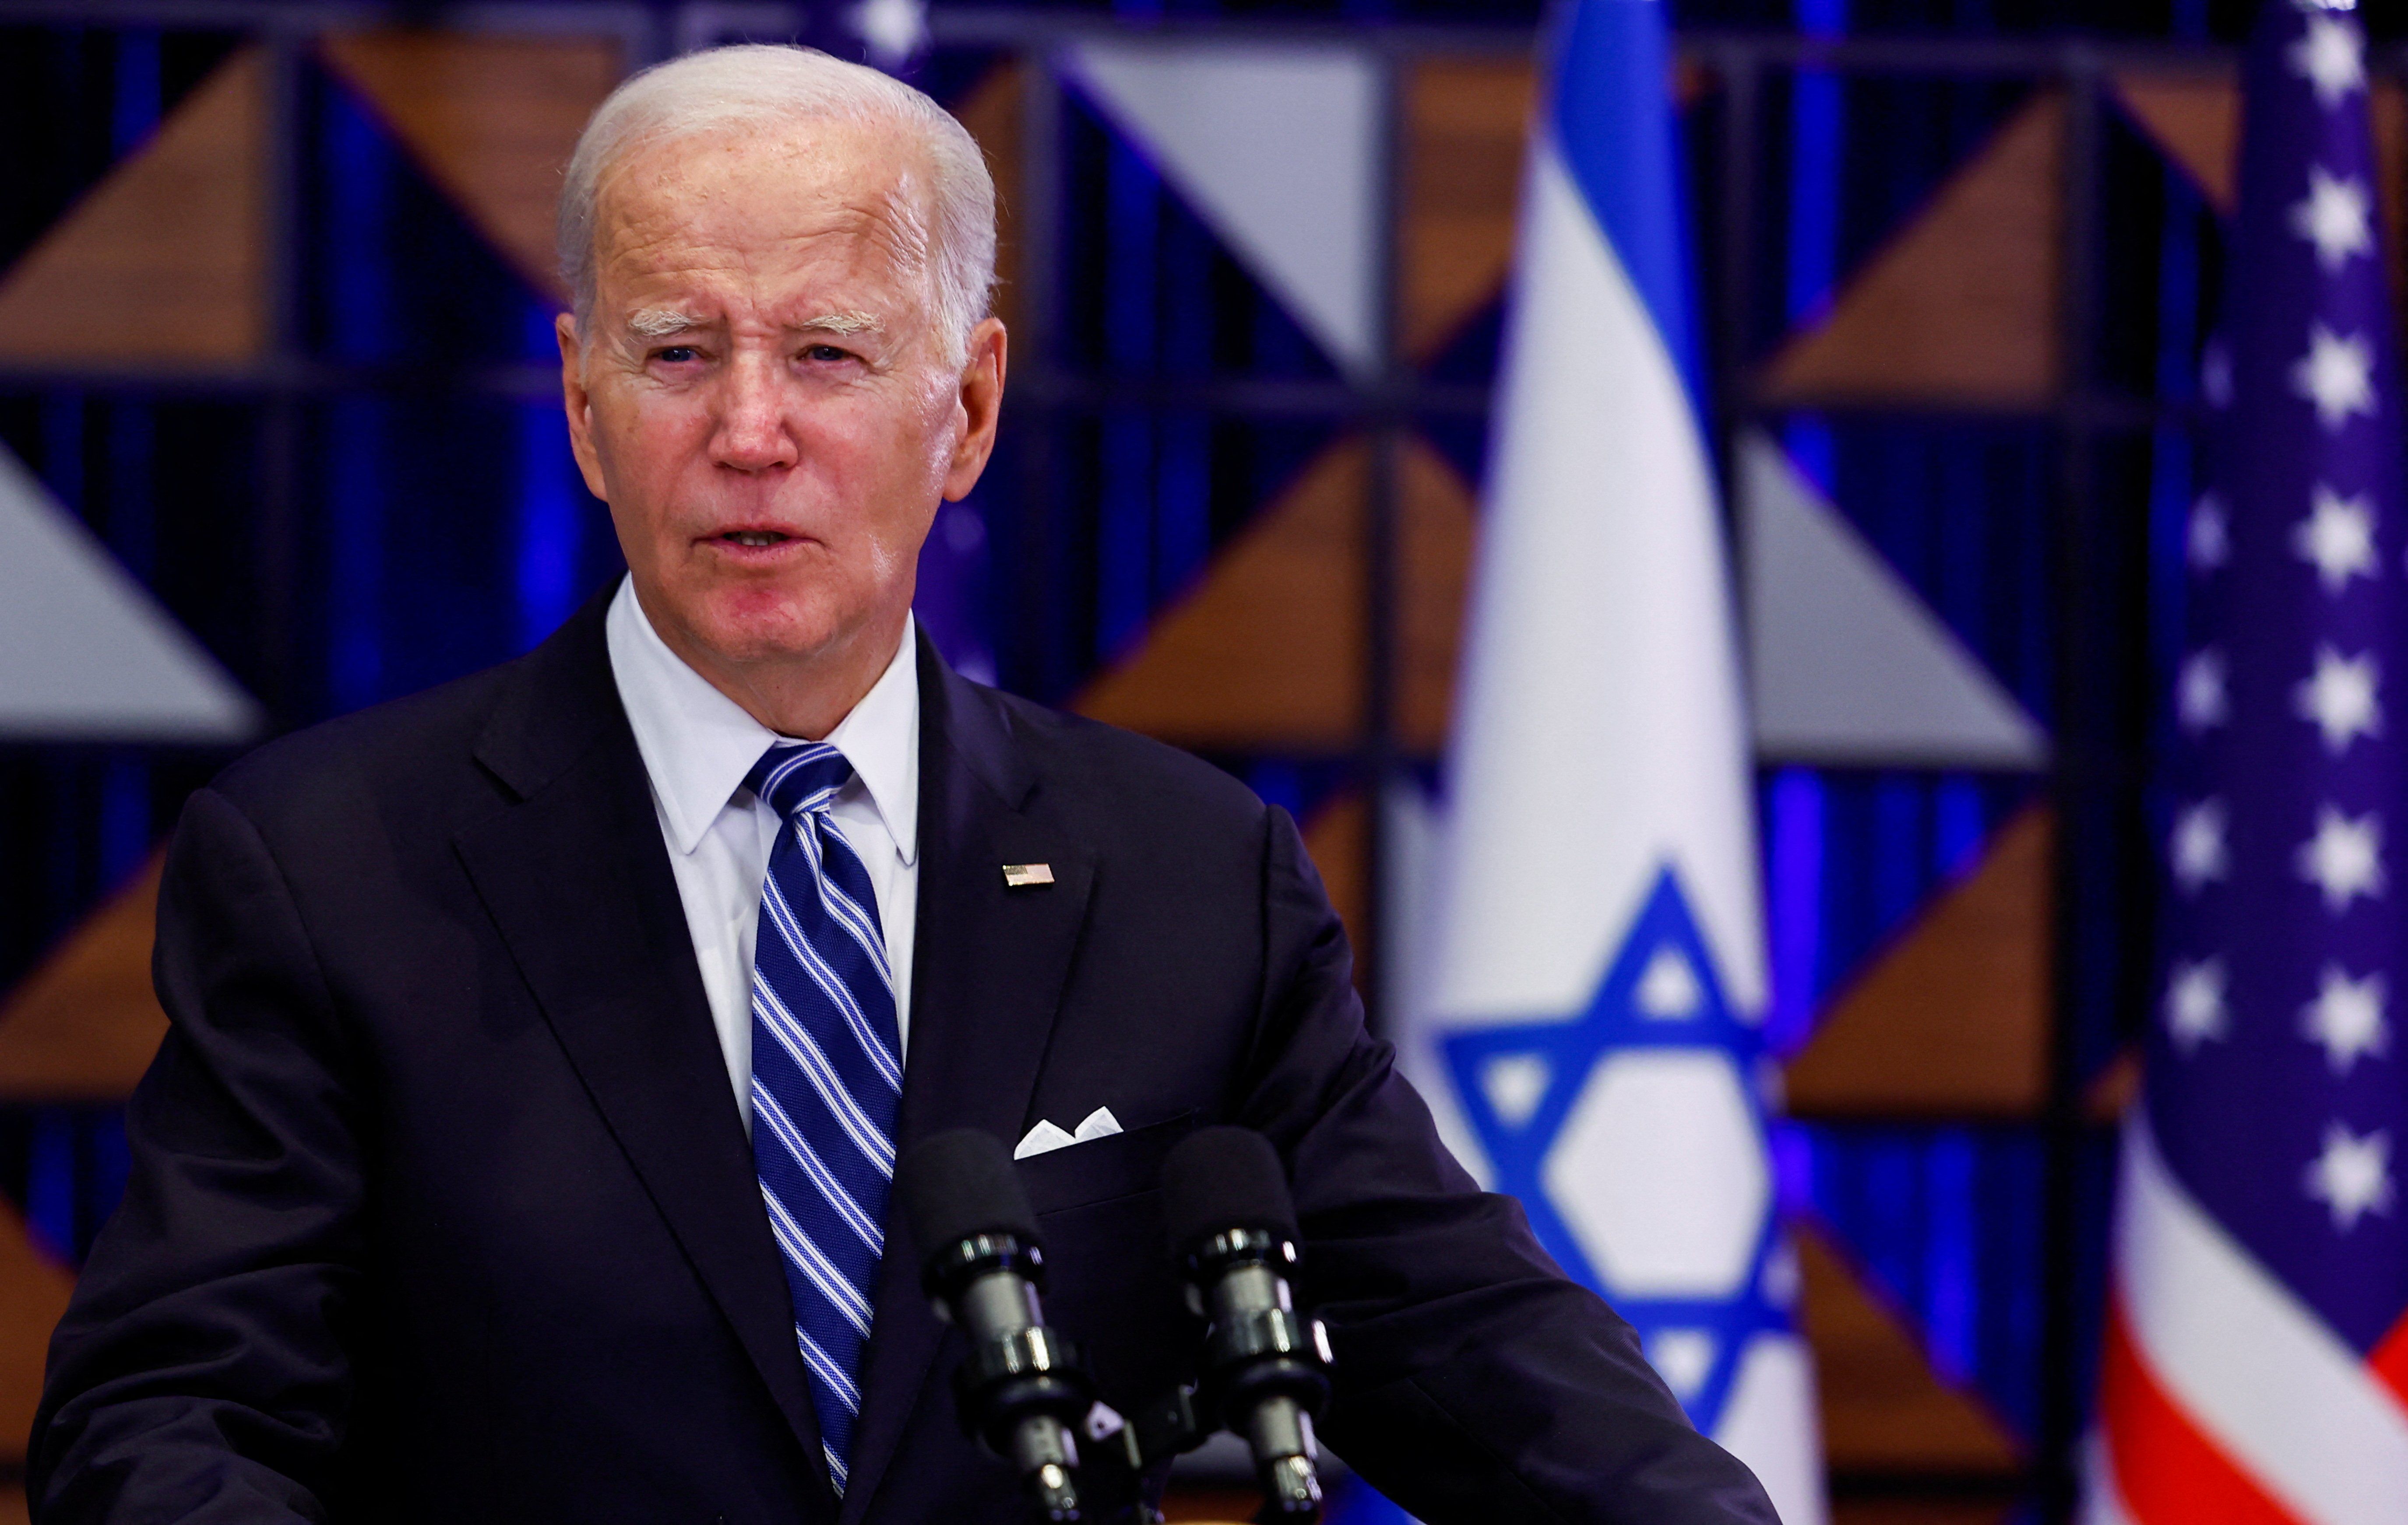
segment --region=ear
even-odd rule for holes
[[[555,333],[561,357],[564,405],[573,454],[588,489],[595,498],[608,502],[594,440],[591,396],[585,384],[583,360],[584,344],[578,332],[573,315],[564,312],[555,317]]]
[[[945,479],[942,496],[948,501],[960,501],[974,488],[994,449],[1005,383],[1008,349],[1006,329],[1000,321],[990,316],[974,328],[968,347],[968,358],[961,374],[959,399],[963,424]]]

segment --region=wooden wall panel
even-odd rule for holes
[[[1498,296],[1510,269],[1528,122],[1536,103],[1536,74],[1527,61],[1429,60],[1412,68],[1405,86],[1402,207],[1399,257],[1401,349],[1416,360],[1429,359],[1477,311]]]
[[[256,358],[266,347],[265,57],[253,47],[237,52],[188,96],[150,139],[117,165],[0,279],[0,358],[41,363],[194,365],[236,364]]]
[[[1370,821],[1365,795],[1350,788],[1322,804],[1301,826],[1304,844],[1355,949],[1358,962],[1366,944],[1363,936],[1369,906],[1368,853]]]
[[[1023,131],[1026,72],[1025,64],[1011,60],[996,66],[952,108],[983,150],[996,191],[997,228],[996,282],[993,308],[1010,333],[1017,332],[1025,311],[1020,293],[1023,260],[1017,216],[1022,192],[1024,143]]]
[[[1990,1476],[2012,1475],[2020,1464],[2019,1447],[2004,1426],[1978,1399],[1942,1380],[1926,1359],[1905,1318],[1868,1287],[1861,1274],[1829,1238],[1813,1223],[1798,1222],[1791,1226],[1803,1272],[1801,1319],[1813,1347],[1819,1390],[1820,1421],[1827,1462],[1834,1470]]]
[[[168,1025],[150,985],[150,962],[162,857],[154,857],[134,880],[91,915],[0,1005],[0,1102],[113,1101],[127,1097],[154,1055]]]
[[[1477,528],[1475,491],[1444,457],[1416,440],[1405,451],[1402,465],[1402,511],[1398,551],[1401,585],[1398,601],[1396,714],[1398,734],[1409,750],[1434,756],[1443,750],[1450,726]]]
[[[2186,173],[2218,213],[2230,216],[2237,207],[2237,154],[2239,125],[2239,90],[2230,77],[2124,74],[2114,77],[2113,89],[2123,108],[2169,159]]]
[[[1210,565],[1195,589],[1161,612],[1137,647],[1087,689],[1075,706],[1083,714],[1188,746],[1312,754],[1344,750],[1358,738],[1364,722],[1365,606],[1364,535],[1369,477],[1368,446],[1349,439],[1318,456]],[[1399,534],[1398,725],[1409,748],[1432,753],[1444,744],[1474,532],[1471,494],[1458,474],[1428,447],[1415,440],[1404,451]]]
[[[2113,89],[2128,116],[2172,162],[2182,169],[2216,210],[2229,218],[2237,211],[2241,105],[2239,84],[2229,75],[2126,73],[2114,77]],[[2377,81],[2372,98],[2372,122],[2377,153],[2377,189],[2395,303],[2408,308],[2408,93],[2392,81]]]
[[[2067,108],[2061,94],[2047,91],[2030,102],[1944,183],[1927,206],[1846,281],[1827,321],[1795,337],[1768,365],[1764,385],[1770,400],[1781,403],[1909,401],[1984,409],[2031,410],[2047,406],[2058,387],[2060,175]]]
[[[1788,1110],[1799,1117],[2029,1117],[2045,1104],[2051,1002],[2050,929],[2055,816],[2046,806],[2031,806],[2000,829],[1970,876],[1928,900],[1914,920],[1831,1005],[1815,1033],[1785,1071]]]
[[[382,30],[329,36],[320,46],[329,66],[368,102],[437,186],[534,289],[563,302],[567,297],[556,269],[554,221],[562,174],[583,124],[620,78],[617,43],[599,37],[508,37]]]

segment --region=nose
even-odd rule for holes
[[[741,352],[724,373],[715,432],[711,443],[714,463],[735,470],[754,473],[793,466],[799,458],[784,415],[779,379],[766,357]]]

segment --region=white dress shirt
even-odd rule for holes
[[[643,760],[738,1106],[749,1128],[752,1060],[751,987],[757,918],[768,860],[781,821],[743,785],[744,777],[778,736],[693,670],[663,642],[638,604],[630,578],[622,584],[607,614],[607,642],[613,676]],[[856,775],[833,802],[832,817],[871,879],[894,978],[898,1035],[908,1046],[910,989],[915,924],[920,708],[912,620],[908,615],[901,644],[878,681],[824,740],[843,752]]]

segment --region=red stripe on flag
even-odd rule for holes
[[[2298,1518],[2275,1502],[2199,1428],[2163,1389],[2132,1339],[2119,1297],[2112,1300],[2105,1342],[2100,1400],[2103,1428],[2118,1492],[2134,1525],[2195,1525],[2208,1520],[2222,1525],[2301,1525]]]
[[[2408,1406],[2408,1315],[2404,1317],[2390,1329],[2369,1357],[2367,1363],[2369,1370],[2403,1406]]]

